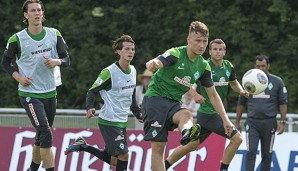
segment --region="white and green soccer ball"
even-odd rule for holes
[[[244,75],[242,79],[242,84],[243,88],[251,94],[256,95],[262,93],[267,88],[268,84],[268,78],[266,74],[266,73],[259,69],[249,69]]]

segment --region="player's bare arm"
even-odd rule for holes
[[[249,93],[245,90],[243,89],[240,83],[236,80],[232,81],[230,81],[230,85],[232,89],[236,92],[237,92],[241,95],[245,96],[247,99],[249,97]]]
[[[201,94],[197,93],[196,89],[195,91],[191,86],[189,92],[190,93],[196,103],[201,104],[205,102],[205,99]]]
[[[282,134],[284,132],[284,128],[286,117],[287,108],[287,104],[281,104],[283,105],[279,105],[279,107],[281,115],[281,120],[278,125],[277,130],[278,133],[276,134],[278,135]]]
[[[95,108],[90,108],[92,109],[87,110],[86,115],[87,118],[89,118],[93,117],[95,112]]]
[[[24,86],[29,86],[32,82],[32,78],[23,76],[19,74],[19,73],[15,71],[14,73],[13,71],[12,77],[17,81],[23,86],[26,87]]]
[[[44,65],[45,64],[47,68],[53,68],[57,66],[60,66],[62,62],[61,61],[60,59],[53,59],[49,57],[44,57],[45,59]]]

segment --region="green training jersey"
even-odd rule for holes
[[[217,66],[213,64],[210,58],[209,57],[208,62],[212,71],[212,77],[216,90],[220,97],[222,101],[227,97],[229,89],[229,81],[231,81],[235,80],[235,75],[230,75],[235,73],[233,71],[232,73],[233,65],[227,60],[223,60],[222,65],[223,66]],[[199,112],[209,114],[217,114],[217,112],[214,108],[208,96],[206,91],[205,91],[204,87],[199,84],[199,86],[198,86],[200,94],[206,98],[205,103],[201,104],[200,103]]]
[[[203,75],[206,70],[210,72],[211,70],[208,61],[204,60],[202,56],[198,55],[195,61],[190,61],[187,55],[186,46],[182,46],[180,47],[172,48],[168,50],[163,54],[159,57],[162,62],[162,58],[167,58],[174,57],[178,59],[168,66],[164,66],[164,67],[157,70],[154,74],[145,95],[148,96],[158,96],[167,98],[173,100],[177,101],[181,101],[182,95],[189,91],[189,87],[193,84]]]

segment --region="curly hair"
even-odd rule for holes
[[[113,41],[113,43],[112,47],[115,53],[118,51],[116,50],[121,50],[123,47],[123,42],[130,42],[134,44],[135,44],[134,40],[130,37],[132,36],[126,35],[123,34],[123,35],[118,38],[117,39]]]

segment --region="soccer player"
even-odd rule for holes
[[[126,131],[128,116],[132,110],[132,112],[142,123],[141,109],[137,106],[135,98],[136,76],[136,71],[133,65],[130,64],[134,57],[135,53],[135,43],[129,35],[123,35],[115,40],[112,47],[119,58],[119,60],[101,71],[99,75],[87,93],[86,100],[86,109],[87,107],[86,117],[90,118],[94,116],[95,110],[94,104],[96,95],[100,93],[102,99],[104,100],[104,104],[99,112],[98,125],[105,142],[105,149],[98,149],[88,145],[84,139],[80,137],[65,150],[65,156],[75,151],[85,151],[92,154],[107,163],[116,167],[116,171],[126,171],[128,163],[128,152]]]
[[[42,23],[45,19],[45,9],[41,0],[26,0],[23,5],[24,23],[28,25],[28,27],[21,31],[11,36],[8,41],[7,46],[4,52],[2,63],[4,70],[11,75],[15,80],[19,82],[18,91],[19,98],[22,105],[26,111],[31,122],[36,131],[35,144],[34,142],[32,162],[28,170],[37,171],[42,160],[44,166],[47,171],[53,171],[55,166],[53,153],[51,148],[53,139],[51,130],[56,112],[56,105],[57,101],[56,97],[57,93],[56,88],[57,83],[55,76],[58,77],[60,73],[60,69],[56,70],[58,66],[69,66],[70,62],[66,44],[62,37],[60,32],[56,29],[47,27],[43,27]],[[18,70],[10,64],[15,57]]]
[[[146,93],[142,105],[142,112],[144,117],[145,125],[144,123],[145,140],[151,142],[152,151],[151,162],[153,171],[162,171],[171,164],[164,160],[164,151],[168,138],[168,131],[173,131],[176,127],[182,133],[182,137],[179,142],[183,145],[179,147],[172,153],[179,154],[181,149],[193,144],[198,145],[194,143],[199,138],[200,130],[200,125],[198,124],[193,125],[193,117],[190,111],[181,107],[180,102],[183,94],[189,91],[197,103],[202,103],[205,99],[192,88],[192,86],[198,79],[206,89],[206,91],[211,102],[223,118],[224,122],[225,133],[230,136],[233,126],[226,114],[221,100],[215,89],[211,76],[211,70],[207,61],[201,56],[204,52],[208,43],[209,31],[207,27],[203,22],[195,21],[189,25],[189,33],[187,37],[187,45],[170,49],[161,55],[147,62],[146,65],[147,69],[155,73],[152,78],[152,80]]]
[[[201,125],[201,133],[199,137],[199,141],[196,143],[201,143],[207,139],[209,135],[213,132],[217,134],[226,138],[230,139],[230,143],[225,150],[220,168],[221,171],[227,170],[230,163],[240,145],[242,141],[242,137],[234,126],[232,131],[231,136],[225,135],[224,122],[225,122],[213,106],[203,86],[199,83],[198,89],[201,94],[205,97],[207,97],[204,103],[201,104],[197,113],[197,123]],[[246,96],[248,96],[248,92],[244,90],[238,81],[237,82],[235,71],[233,65],[227,60],[223,59],[226,53],[226,46],[223,40],[219,39],[213,39],[209,44],[209,52],[210,58],[207,60],[211,68],[212,72],[212,78],[214,82],[215,87],[222,101],[226,99],[229,91],[230,86],[234,91]],[[169,163],[175,161],[179,158],[174,158],[175,154],[168,158]],[[187,149],[192,151],[196,149],[191,147]],[[183,153],[190,152],[187,151]]]
[[[256,95],[250,95],[248,99],[241,96],[239,96],[238,103],[236,110],[237,115],[236,120],[236,126],[239,131],[241,131],[240,121],[246,102],[248,105],[247,114],[247,118],[245,123],[247,142],[246,169],[248,171],[253,171],[255,167],[255,163],[256,157],[259,141],[260,141],[261,145],[261,156],[262,158],[260,171],[267,171],[271,170],[272,152],[275,137],[275,133],[277,129],[278,135],[283,134],[286,117],[287,109],[287,90],[282,79],[279,77],[270,73],[269,74],[270,65],[270,61],[268,56],[264,55],[257,55],[255,61],[255,68],[260,69],[266,73],[268,78],[268,86],[262,94]],[[276,117],[279,112],[281,116],[281,121],[277,125]]]

